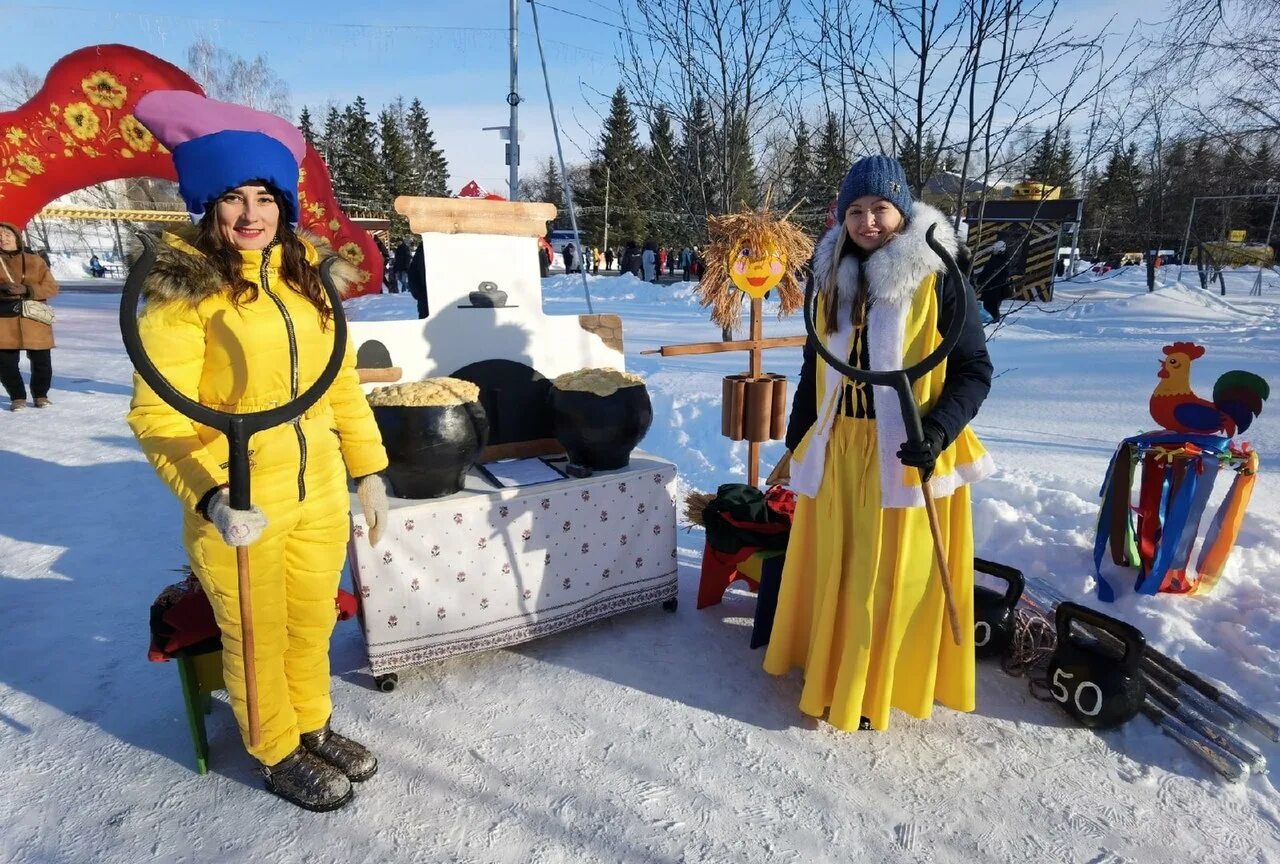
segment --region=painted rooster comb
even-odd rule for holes
[[[1164,346],[1162,350],[1166,356],[1176,353],[1181,353],[1187,356],[1192,360],[1198,359],[1204,355],[1206,350],[1203,346],[1189,342],[1176,342],[1171,345]]]

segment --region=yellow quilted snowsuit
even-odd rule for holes
[[[252,503],[264,510],[269,525],[249,551],[262,744],[249,752],[267,766],[276,763],[298,746],[300,733],[320,728],[331,715],[328,642],[336,618],[335,601],[350,526],[347,473],[356,478],[381,471],[388,465],[381,438],[355,372],[354,352],[348,340],[343,368],[327,393],[296,422],[256,433],[249,442]],[[147,281],[138,329],[148,355],[175,389],[213,409],[242,414],[287,403],[318,378],[332,351],[332,329],[323,330],[316,308],[280,277],[281,250],[242,252],[244,277],[260,287],[255,299],[236,307],[202,254],[180,237],[166,233],[157,263]],[[192,568],[208,596],[222,634],[225,679],[245,745],[249,747],[235,552],[196,508],[207,491],[227,482],[228,447],[225,436],[174,411],[136,374],[129,423],[151,463],[184,505],[184,542]],[[306,242],[310,263],[320,261],[315,246]]]

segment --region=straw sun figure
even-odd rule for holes
[[[776,287],[780,302],[780,316],[789,315],[800,309],[804,298],[802,267],[813,255],[813,242],[797,227],[787,221],[787,217],[777,218],[766,206],[763,210],[709,217],[708,230],[711,241],[705,255],[706,269],[696,290],[702,306],[712,306],[711,320],[720,326],[735,329],[740,325],[744,292],[758,298]],[[744,267],[737,268],[740,259]]]

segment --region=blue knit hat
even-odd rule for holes
[[[842,181],[837,201],[836,219],[842,221],[849,206],[862,196],[873,195],[888,200],[908,219],[911,214],[913,200],[904,168],[897,159],[882,155],[863,157],[853,165]]]
[[[300,214],[298,195],[299,167],[305,155],[305,141],[297,128],[282,118],[244,106],[215,101],[196,93],[184,91],[154,91],[141,98],[135,107],[135,118],[171,151],[179,181],[179,191],[193,220],[199,220],[209,206],[227,191],[253,181],[264,181],[282,194],[287,222],[297,224]]]

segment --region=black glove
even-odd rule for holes
[[[897,453],[898,459],[906,466],[921,469],[922,473],[922,480],[926,481],[932,475],[938,455],[943,449],[944,433],[935,425],[925,423],[923,427],[924,437],[924,443],[920,446],[914,445],[909,442],[903,443]]]

